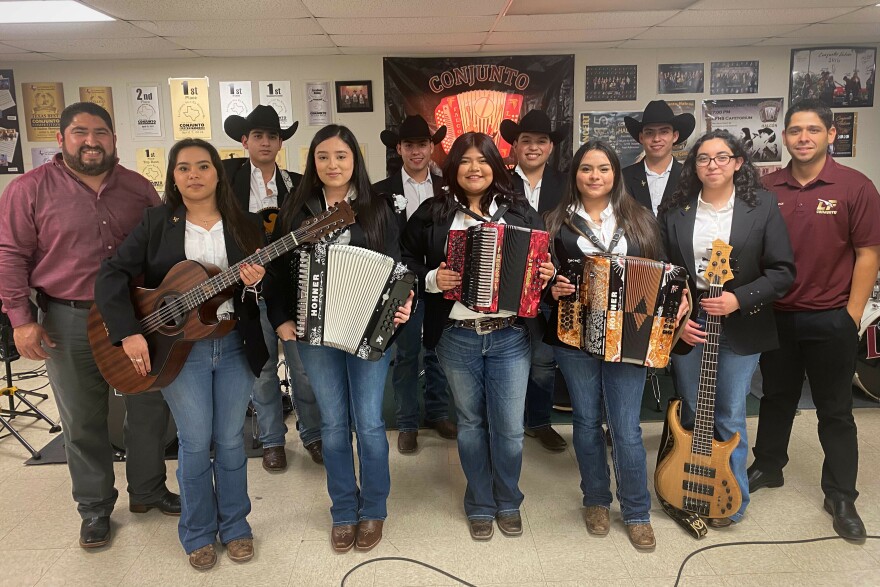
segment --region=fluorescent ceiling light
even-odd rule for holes
[[[0,2],[0,23],[47,23],[80,22],[113,21],[113,18],[72,0],[29,0],[27,1],[8,1]]]

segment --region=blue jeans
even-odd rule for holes
[[[543,342],[544,332],[547,324],[538,317],[531,333],[531,366],[525,404],[525,428],[538,428],[549,427],[551,423],[551,414],[555,384],[556,365],[554,357],[553,347]],[[549,316],[550,310],[546,304],[541,304],[541,312],[546,320]]]
[[[331,511],[333,525],[351,525],[363,520],[384,520],[387,515],[386,501],[390,491],[389,450],[382,413],[384,388],[390,361],[390,352],[376,362],[364,360],[340,350],[327,347],[297,343],[300,356],[315,393],[321,413],[321,435],[328,490],[332,502]],[[351,430],[353,422],[358,448],[360,489],[355,476]]]
[[[243,431],[249,391],[255,379],[247,362],[241,338],[235,331],[220,339],[196,342],[178,377],[161,391],[177,423],[179,445],[177,475],[180,491],[182,511],[179,523],[179,538],[187,554],[214,542],[219,531],[220,541],[225,544],[236,539],[253,537],[246,518],[252,508],[247,490],[247,461],[244,448]],[[210,456],[212,441],[214,449],[213,463]]]
[[[294,407],[297,417],[297,427],[301,442],[305,446],[321,439],[321,414],[314,391],[305,372],[299,353],[299,347],[295,341],[284,341],[283,346],[285,358],[290,375],[291,393]]]
[[[715,420],[715,437],[720,440],[730,439],[737,431],[740,435],[740,441],[731,456],[731,468],[742,493],[742,504],[739,510],[730,517],[734,521],[741,521],[750,500],[747,471],[748,443],[746,424],[746,398],[750,391],[751,380],[761,354],[739,355],[731,349],[722,330],[719,340],[718,367],[716,379]],[[681,424],[688,429],[693,429],[700,373],[700,366],[704,345],[698,345],[687,355],[672,355],[676,390],[683,398],[681,416]]]
[[[612,499],[609,469],[602,423],[605,417],[613,441],[612,460],[617,481],[616,495],[619,502],[624,523],[628,525],[649,523],[651,503],[647,480],[647,464],[640,423],[640,410],[646,375],[646,367],[625,363],[605,362],[583,351],[554,346],[555,357],[568,385],[573,411],[573,442],[580,472],[584,506],[601,506],[609,509]]]
[[[267,317],[265,300],[260,299],[259,303],[261,327],[269,354],[269,358],[253,385],[251,398],[257,417],[260,432],[259,441],[267,448],[285,445],[285,436],[288,430],[285,424],[282,404],[280,384],[278,374],[278,338]]]
[[[500,515],[518,512],[524,497],[518,486],[522,464],[523,436],[523,413],[530,362],[530,348],[529,335],[524,326],[516,325],[481,336],[473,330],[450,326],[444,331],[436,348],[437,355],[449,381],[456,407],[458,430],[457,439],[460,461],[468,483],[464,499],[464,509],[469,519],[492,519]]]
[[[392,381],[397,408],[396,413],[397,428],[401,431],[416,431],[419,427],[419,356],[422,349],[422,341],[421,337],[425,311],[425,304],[422,300],[411,316],[406,327],[402,329],[395,342],[396,348],[395,364],[392,375]],[[432,422],[448,419],[449,394],[447,390],[447,381],[434,350],[425,348],[424,357],[425,381],[425,420]]]

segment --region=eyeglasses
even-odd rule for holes
[[[702,167],[707,167],[713,160],[720,167],[725,166],[735,157],[729,154],[719,154],[714,157],[710,157],[706,155],[698,155],[695,160],[697,166]]]

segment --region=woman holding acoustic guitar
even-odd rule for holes
[[[177,475],[181,496],[182,510],[178,534],[192,566],[200,570],[211,568],[216,562],[215,541],[218,535],[230,559],[241,563],[254,557],[252,533],[246,518],[251,509],[247,489],[247,463],[243,443],[243,429],[250,388],[269,357],[260,326],[255,287],[259,284],[266,270],[257,265],[241,264],[240,277],[246,292],[238,284],[231,298],[217,308],[217,320],[236,320],[236,328],[221,338],[196,341],[177,378],[162,391],[177,423],[179,444]],[[113,258],[104,262],[96,282],[95,297],[113,344],[121,344],[139,374],[145,377],[152,369],[148,348],[130,296],[130,285],[136,277],[143,275],[145,287],[156,288],[175,264],[186,259],[212,264],[224,271],[262,247],[264,238],[259,218],[241,211],[229,187],[217,149],[200,139],[184,139],[170,148],[164,205],[148,209],[141,224],[126,238]],[[209,457],[213,442],[214,458]]]
[[[688,286],[696,299],[711,288],[704,275],[716,238],[733,247],[730,256],[733,278],[724,282],[722,293],[716,297],[705,297],[695,306],[680,340],[694,348],[689,353],[672,355],[676,388],[682,398],[681,425],[693,430],[698,389],[701,381],[701,360],[708,335],[699,314],[722,317],[716,365],[714,415],[715,439],[725,441],[740,433],[739,442],[731,456],[731,467],[742,496],[742,506],[728,517],[709,518],[709,526],[724,527],[742,518],[749,502],[746,467],[748,444],[746,426],[746,397],[761,353],[778,347],[772,303],[783,295],[793,283],[795,272],[792,249],[775,195],[762,189],[758,175],[740,141],[724,129],[708,132],[698,140],[686,158],[677,189],[670,199],[659,206],[661,230],[670,262],[687,268],[690,277]]]

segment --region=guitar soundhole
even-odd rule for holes
[[[155,311],[160,312],[162,317],[162,325],[160,329],[163,333],[170,334],[182,330],[187,319],[189,312],[176,308],[174,302],[180,297],[175,294],[169,294],[162,297],[156,306]]]

